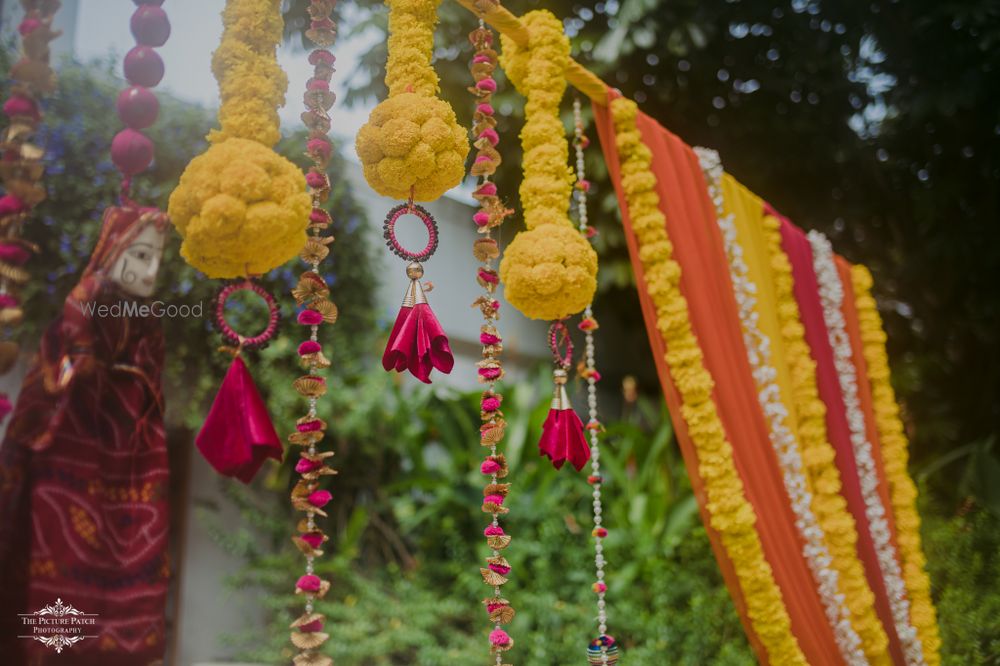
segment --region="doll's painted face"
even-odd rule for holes
[[[165,231],[158,230],[154,224],[148,224],[138,235],[116,261],[110,272],[110,278],[119,285],[122,290],[131,295],[142,298],[153,296],[165,242]]]

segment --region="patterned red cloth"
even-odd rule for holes
[[[164,658],[165,605],[168,583],[168,469],[160,378],[165,345],[159,320],[154,317],[94,317],[82,304],[132,302],[107,276],[107,272],[136,235],[148,224],[166,225],[166,215],[154,209],[112,208],[106,210],[101,234],[86,271],[65,302],[62,314],[47,328],[35,362],[28,373],[0,453],[0,653],[4,664],[50,664],[146,666]],[[32,633],[17,617],[55,603],[59,599],[86,613],[97,614],[96,636],[65,648],[61,654],[35,640],[16,637]],[[67,360],[73,364],[72,377],[59,383]]]

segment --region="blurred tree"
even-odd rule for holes
[[[562,17],[578,59],[641,104],[642,108],[690,144],[718,148],[729,171],[801,225],[826,232],[842,255],[871,267],[889,335],[895,383],[910,420],[916,462],[921,463],[960,445],[983,441],[1000,431],[1000,241],[997,200],[1000,195],[1000,2],[989,0],[948,2],[879,0],[863,3],[794,0],[778,3],[678,0],[512,0],[504,5],[516,14],[543,7]],[[596,148],[591,150],[589,170],[603,200],[594,202],[602,261],[600,312],[615,313],[616,334],[635,338],[617,348],[634,351],[621,362],[631,372],[650,366],[613,196]],[[435,57],[444,95],[466,121],[470,110],[467,33],[474,18],[455,3],[443,3]],[[519,180],[516,140],[523,101],[504,83],[498,98],[505,162],[498,181],[512,199]],[[384,96],[385,44],[381,39],[363,58],[347,102]],[[385,30],[385,7],[375,7],[356,23],[355,30]],[[303,13],[307,0],[293,0],[289,16]],[[947,493],[954,485],[946,473],[936,487]],[[642,378],[647,389],[658,389],[649,370]]]

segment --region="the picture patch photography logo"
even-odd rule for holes
[[[60,653],[65,649],[88,638],[97,638],[97,614],[89,614],[75,608],[70,604],[65,603],[59,598],[55,602],[29,614],[19,614],[22,630],[26,633],[17,637],[36,640]]]

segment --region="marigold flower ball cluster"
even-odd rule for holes
[[[566,87],[564,73],[570,62],[570,46],[560,21],[548,11],[532,11],[521,18],[530,35],[528,48],[520,47],[512,40],[503,35],[501,62],[508,77],[526,98],[526,122],[520,135],[524,152],[523,164],[524,178],[519,189],[527,231],[519,233],[505,251],[499,270],[509,302],[529,318],[555,320],[580,312],[591,302],[596,288],[597,256],[591,245],[573,226],[567,214],[574,178],[568,164],[569,150],[564,128],[559,118],[559,106]]]
[[[210,132],[211,147],[189,163],[169,201],[169,216],[184,240],[180,253],[192,266],[214,279],[265,273],[293,258],[305,244],[310,204],[302,171],[271,149],[280,137],[277,107],[283,105],[287,80],[276,60],[276,46],[281,42],[283,24],[279,7],[271,0],[229,0],[223,13],[224,33],[213,59],[213,71],[219,83],[222,104],[219,113],[221,129]]]
[[[437,21],[437,10],[440,0],[389,0],[389,26],[388,57],[385,80],[389,90],[389,97],[378,105],[356,137],[356,148],[368,183],[379,194],[397,199],[434,200],[461,182],[465,175],[464,163],[469,151],[468,132],[458,124],[452,106],[437,97],[439,80],[431,65],[434,27]]]
[[[181,254],[191,265],[213,278],[226,278],[265,273],[296,255],[306,242],[305,227],[312,207],[302,172],[287,160],[256,141],[234,138],[214,145],[206,152],[192,160],[182,175],[179,185],[170,197],[169,212],[172,220],[183,239]]]
[[[356,139],[356,151],[362,162],[365,176],[371,187],[380,194],[397,199],[407,199],[412,194],[415,201],[432,201],[461,182],[465,173],[465,160],[469,150],[467,131],[458,124],[452,106],[440,99],[410,92],[403,92],[385,100],[372,111],[369,122],[360,129]]]

